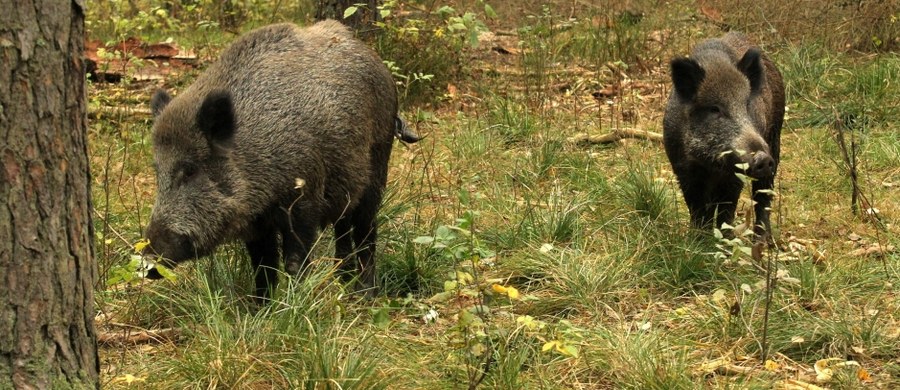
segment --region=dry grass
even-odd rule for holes
[[[99,328],[110,334],[132,328],[136,344],[108,344],[102,350],[105,388],[467,388],[477,380],[480,388],[772,388],[796,381],[834,388],[895,388],[900,385],[900,300],[897,293],[900,251],[878,258],[864,251],[876,245],[900,247],[896,219],[900,212],[900,145],[896,137],[900,59],[887,46],[866,47],[872,35],[896,40],[896,0],[810,6],[810,2],[664,2],[645,2],[565,1],[545,9],[536,2],[504,2],[494,6],[502,18],[486,23],[496,32],[511,32],[484,38],[479,48],[459,52],[466,76],[439,86],[432,105],[409,106],[403,114],[426,138],[414,147],[395,147],[378,251],[383,295],[367,301],[346,294],[330,275],[330,238],[322,236],[318,273],[278,288],[279,303],[258,312],[245,304],[250,285],[244,252],[235,244],[178,271],[179,281],[98,288]],[[720,34],[723,23],[753,33],[780,65],[788,82],[789,100],[773,217],[779,249],[771,251],[779,272],[768,323],[769,362],[759,361],[766,296],[762,264],[688,228],[687,213],[659,142],[630,138],[608,145],[581,145],[566,141],[578,133],[601,134],[620,127],[659,131],[668,89],[666,62],[702,38]],[[91,149],[100,270],[109,271],[126,264],[147,217],[154,193],[147,117],[120,114],[91,121]],[[850,212],[850,183],[833,138],[833,126],[852,117],[860,144],[861,185],[881,221]],[[90,99],[108,105],[144,104],[154,86],[138,83],[122,86],[92,85]],[[832,365],[831,379],[816,378],[815,363]],[[493,284],[518,288],[519,300],[497,292]],[[482,2],[454,2],[458,9],[482,9]],[[164,328],[166,338],[144,337]],[[447,247],[424,244],[424,235]],[[189,84],[192,74],[169,85]],[[832,366],[849,359],[860,365]],[[750,209],[746,194],[740,209]],[[437,319],[423,320],[434,309]]]

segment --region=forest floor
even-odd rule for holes
[[[623,1],[502,2],[458,1],[451,11],[419,1],[394,7],[385,32],[371,43],[393,65],[403,103],[401,114],[424,140],[394,147],[376,255],[380,293],[370,300],[350,293],[334,276],[332,233],[324,232],[314,252],[313,270],[303,279],[283,278],[272,304],[258,309],[247,303],[252,281],[245,250],[237,243],[223,246],[216,254],[178,267],[172,280],[148,281],[134,277],[134,244],[140,240],[155,195],[149,98],[155,88],[182,91],[235,35],[220,25],[179,19],[173,10],[137,1],[141,10],[122,27],[109,17],[126,4],[116,0],[89,13],[89,29],[102,48],[133,32],[144,42],[162,42],[177,52],[144,56],[116,54],[114,44],[95,52],[100,70],[118,77],[90,82],[90,146],[100,282],[96,293],[104,388],[390,389],[449,388],[610,388],[667,389],[684,388],[900,388],[900,226],[900,58],[894,50],[863,50],[848,32],[838,44],[798,28],[821,20],[776,18],[764,12],[790,6],[762,0],[760,8],[726,9],[721,1]],[[787,83],[788,100],[772,217],[776,246],[754,254],[751,239],[690,230],[686,208],[658,135],[669,90],[668,60],[732,26],[748,31],[779,66]],[[241,32],[274,19],[303,22],[304,8],[258,9],[247,6]],[[851,204],[851,165],[856,166],[860,199],[856,213]],[[737,226],[752,216],[748,189],[740,201]],[[888,30],[880,45],[898,45],[896,30]],[[855,158],[845,159],[838,139],[842,133]]]

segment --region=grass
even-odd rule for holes
[[[668,87],[666,62],[704,37],[722,33],[689,2],[677,1],[664,8],[642,0],[629,10],[600,1],[542,7],[527,2],[491,5],[509,14],[486,23],[495,31],[512,32],[521,46],[504,44],[511,54],[500,54],[490,40],[473,50],[457,41],[388,36],[372,43],[403,72],[440,72],[439,81],[400,85],[406,106],[402,114],[426,138],[412,147],[395,146],[384,204],[379,215],[378,276],[382,291],[372,300],[349,294],[333,274],[331,233],[324,232],[314,253],[316,267],[303,279],[283,276],[272,305],[257,307],[246,298],[252,287],[246,252],[239,244],[225,245],[214,255],[177,268],[177,280],[108,285],[105,279],[128,263],[149,215],[155,193],[149,119],[138,110],[93,116],[89,126],[97,257],[101,278],[97,286],[98,333],[115,340],[149,331],[153,338],[106,342],[101,346],[104,388],[368,389],[373,388],[656,388],[772,388],[788,378],[816,384],[814,365],[824,359],[855,360],[860,367],[836,368],[827,388],[900,387],[900,303],[897,292],[900,258],[896,250],[878,258],[857,253],[876,244],[900,247],[897,225],[900,154],[897,83],[900,65],[895,53],[836,50],[834,38],[789,35],[775,40],[764,26],[782,26],[782,20],[761,20],[753,8],[729,10],[722,17],[766,38],[764,45],[784,73],[789,101],[772,219],[778,248],[766,250],[778,271],[767,321],[764,264],[741,252],[749,242],[730,243],[688,227],[688,213],[660,143],[630,138],[610,145],[579,145],[568,140],[577,133],[599,134],[620,126],[659,131]],[[880,226],[850,210],[850,184],[832,134],[836,121],[851,121],[859,138],[862,188],[881,218]],[[155,84],[92,84],[88,95],[92,106],[145,107]],[[188,19],[143,35],[147,40],[170,35],[179,43],[207,48],[210,59],[233,36],[216,29],[187,29]],[[282,9],[249,6],[241,31],[271,19],[297,19],[301,4]],[[111,7],[90,14],[97,38],[114,39],[125,32],[97,19]],[[182,90],[199,72],[190,71],[164,81],[170,89]],[[770,364],[759,360],[766,320]],[[595,100],[592,94],[610,87],[619,92]],[[432,48],[416,57],[404,52],[424,46]],[[748,193],[743,195],[740,210],[750,209]],[[192,16],[214,20],[216,10]],[[461,12],[483,6],[455,4]],[[131,24],[151,23],[158,18],[144,17]],[[148,12],[155,2],[135,2]],[[765,0],[763,10],[778,9]]]

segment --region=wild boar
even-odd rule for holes
[[[304,267],[311,248],[319,232],[333,223],[336,240],[336,257],[343,259],[342,269],[358,271],[359,288],[374,289],[375,281],[376,216],[387,180],[388,164],[395,136],[408,143],[419,140],[400,120],[394,78],[378,56],[337,21],[324,21],[303,29],[291,24],[276,24],[253,30],[235,41],[191,86],[174,98],[160,90],[150,100],[154,115],[153,146],[158,191],[145,236],[150,240],[144,254],[168,266],[212,253],[222,243],[238,240],[245,244],[255,273],[255,296],[269,298],[277,282],[281,254],[286,272],[297,275]],[[151,272],[150,277],[159,277],[158,272]]]
[[[680,186],[694,226],[705,228],[714,222],[718,228],[723,223],[732,223],[743,183],[736,173],[743,173],[751,178],[756,221],[754,229],[761,239],[769,236],[771,229],[769,214],[773,185],[779,161],[780,134],[785,112],[785,95],[782,77],[775,64],[742,34],[732,32],[721,38],[706,40],[695,47],[690,57],[671,60],[671,76],[674,87],[669,97],[664,119],[664,142],[666,153]]]

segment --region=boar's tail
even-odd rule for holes
[[[395,136],[403,142],[408,143],[415,143],[423,138],[419,136],[408,127],[403,119],[396,115],[395,120]]]

